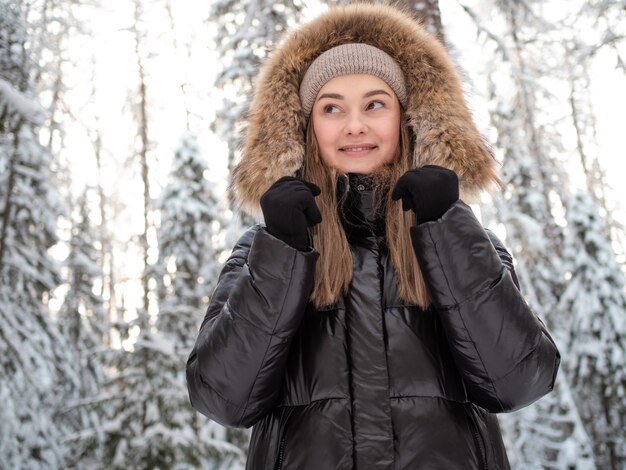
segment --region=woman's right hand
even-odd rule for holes
[[[268,232],[291,246],[301,251],[306,251],[309,246],[309,240],[308,227],[318,224],[322,221],[321,214],[315,202],[315,197],[321,193],[320,188],[314,184],[300,180],[294,177],[286,176],[276,181],[261,197],[260,203]]]

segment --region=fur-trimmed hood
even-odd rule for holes
[[[414,142],[413,162],[415,167],[433,163],[454,170],[459,176],[462,198],[467,199],[497,183],[496,163],[488,146],[477,130],[465,101],[459,75],[444,46],[407,13],[390,6],[362,4],[353,5],[334,7],[314,20],[290,32],[272,53],[261,70],[247,117],[241,160],[233,170],[231,188],[243,209],[258,214],[260,197],[274,181],[285,175],[294,175],[302,167],[305,151],[306,119],[302,110],[299,95],[299,87],[306,70],[315,58],[328,49],[344,43],[366,43],[383,50],[397,61],[405,75],[409,103],[405,112]]]

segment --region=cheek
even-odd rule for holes
[[[328,148],[333,146],[336,139],[336,133],[333,129],[333,126],[326,123],[317,123],[313,122],[313,132],[318,144],[319,149],[323,156],[328,150]]]
[[[389,158],[391,159],[395,154],[395,152],[399,145],[400,137],[400,123],[392,122],[385,130],[385,135],[384,137],[387,144],[388,150],[390,153]]]

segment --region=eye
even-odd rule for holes
[[[339,107],[335,105],[330,104],[323,106],[323,112],[326,113],[336,113],[340,111]]]
[[[383,102],[379,101],[372,101],[367,105],[367,109],[379,109],[384,107],[385,106]]]

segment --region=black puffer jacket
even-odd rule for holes
[[[349,292],[338,304],[324,310],[315,310],[307,303],[318,253],[296,251],[257,226],[243,235],[223,269],[186,370],[192,406],[209,417],[227,426],[253,426],[247,469],[292,469],[305,470],[356,469],[360,470],[439,469],[505,469],[509,467],[495,413],[516,410],[551,391],[559,364],[559,353],[543,325],[530,310],[515,285],[510,256],[494,235],[485,231],[466,204],[458,200],[439,220],[418,226],[416,251],[435,302],[427,312],[400,301],[395,276],[382,234],[370,220],[371,192],[353,190],[349,233],[355,271]]]

